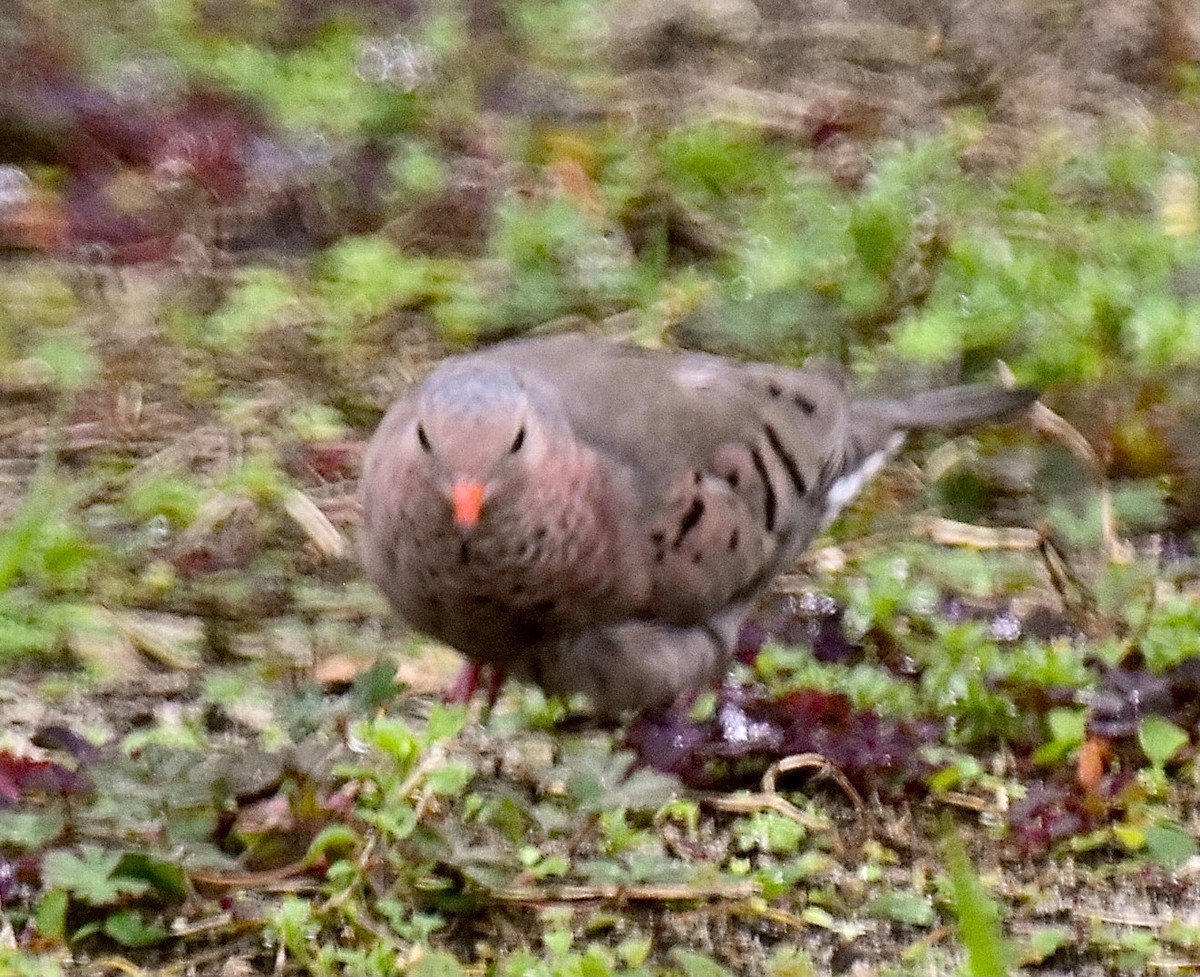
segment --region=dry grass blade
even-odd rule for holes
[[[778,794],[742,792],[730,795],[706,795],[702,797],[703,802],[713,809],[731,813],[754,813],[764,809],[795,821],[808,830],[817,831],[827,830],[829,826],[823,821],[807,814]]]
[[[113,611],[113,618],[126,637],[141,651],[168,667],[183,670],[197,669],[201,664],[201,649],[204,643],[204,625],[199,618],[187,618],[169,614],[157,614],[139,611]]]
[[[215,871],[197,868],[188,871],[188,878],[192,883],[221,889],[236,888],[260,888],[305,875],[311,867],[311,863],[306,857],[278,868],[260,871],[230,872]]]
[[[138,653],[127,629],[109,611],[99,611],[106,623],[111,621],[111,627],[99,628],[74,627],[67,633],[67,645],[71,652],[97,674],[103,680],[118,680],[139,677],[147,671],[147,664]]]
[[[96,960],[83,972],[91,977],[100,977],[114,973],[130,975],[134,977],[139,977],[152,973],[137,966],[125,958],[116,956],[108,956]]]
[[[1004,813],[1005,805],[996,801],[958,791],[948,791],[935,796],[936,800],[948,806],[981,814],[999,816]]]
[[[488,889],[488,894],[497,901],[536,904],[558,902],[602,901],[617,902],[651,902],[741,900],[756,896],[760,893],[759,883],[748,880],[740,882],[701,884],[692,883],[673,885],[660,884],[632,885],[606,884],[590,884],[547,886],[511,886]]]
[[[1115,563],[1129,563],[1135,555],[1130,544],[1120,538],[1117,529],[1105,467],[1098,454],[1084,436],[1064,418],[1039,401],[1029,408],[1027,416],[1033,429],[1042,436],[1062,444],[1085,466],[1097,484],[1100,496],[1100,516],[1103,545],[1107,559]],[[1006,386],[1015,386],[1015,378],[1007,364],[1000,362],[996,365],[1001,381]]]
[[[310,497],[295,488],[285,498],[285,510],[305,533],[324,559],[338,559],[347,555],[349,546],[345,538]]]
[[[702,798],[705,803],[716,810],[735,813],[750,813],[767,810],[797,822],[807,830],[821,832],[830,830],[827,823],[804,812],[777,792],[776,781],[780,774],[806,769],[814,770],[833,779],[851,801],[862,818],[867,816],[865,803],[846,776],[818,753],[803,753],[783,758],[770,766],[763,775],[758,793],[744,792],[730,795],[706,794]]]
[[[763,775],[761,785],[764,794],[778,796],[776,792],[776,779],[781,774],[804,769],[816,769],[820,776],[832,779],[854,805],[861,817],[866,815],[866,806],[861,796],[853,786],[843,772],[818,753],[804,753],[785,757],[771,765]]]
[[[986,527],[933,516],[918,516],[913,519],[912,528],[915,535],[925,536],[942,545],[965,547],[982,550],[1010,550],[1029,551],[1036,550],[1041,542],[1042,536],[1037,530],[1020,527]]]
[[[1098,637],[1111,629],[1097,609],[1096,599],[1065,557],[1062,548],[1055,543],[1049,531],[1044,531],[1038,548],[1051,583],[1058,595],[1064,609],[1073,623],[1089,636]]]

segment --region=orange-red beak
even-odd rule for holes
[[[485,487],[482,483],[474,482],[458,482],[451,485],[451,497],[454,521],[462,529],[472,529],[478,522],[485,494]]]

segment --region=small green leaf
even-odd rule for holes
[[[332,852],[336,855],[352,851],[358,847],[361,842],[359,835],[350,827],[340,824],[333,824],[322,829],[309,845],[306,857],[306,862],[313,863],[323,856]]]
[[[772,812],[758,812],[735,823],[734,833],[739,851],[763,850],[778,854],[790,854],[796,852],[806,836],[805,827],[795,820]]]
[[[1174,869],[1188,859],[1197,854],[1197,843],[1187,832],[1174,823],[1164,821],[1147,827],[1145,834],[1145,844],[1147,852],[1154,861],[1168,869]]]
[[[808,924],[826,929],[833,929],[835,924],[834,916],[827,910],[819,906],[809,905],[804,908],[801,912],[801,918]]]
[[[144,947],[153,945],[162,941],[169,935],[168,931],[160,925],[146,922],[139,911],[131,908],[115,912],[106,918],[103,925],[103,932],[117,942],[129,947]]]
[[[867,907],[867,911],[874,916],[910,925],[926,927],[932,925],[937,918],[930,898],[915,893],[895,892],[887,892],[871,900]]]
[[[671,952],[671,956],[678,962],[685,977],[733,977],[733,972],[720,962],[707,955],[682,947],[675,947]]]
[[[165,898],[172,900],[182,900],[187,896],[188,890],[184,872],[178,863],[140,852],[128,852],[123,855],[113,875],[121,878],[142,880],[148,883]]]
[[[554,929],[543,934],[543,943],[548,951],[555,956],[565,956],[570,950],[574,939],[570,929]]]
[[[1189,742],[1189,736],[1184,730],[1160,716],[1151,715],[1143,720],[1138,731],[1138,742],[1152,767],[1161,768],[1185,745]]]
[[[0,815],[0,844],[26,849],[40,848],[59,835],[64,825],[64,821],[60,813],[49,811],[44,812],[1,810]]]
[[[40,344],[33,352],[33,358],[46,365],[59,389],[71,391],[83,389],[99,371],[100,363],[82,339],[74,337],[54,337]]]
[[[851,217],[850,230],[856,251],[865,266],[874,274],[884,278],[895,262],[909,231],[907,217],[889,201],[873,198],[864,198],[855,207]]]
[[[384,752],[405,769],[413,762],[420,752],[418,740],[403,720],[381,717],[372,721],[365,735],[373,745]]]
[[[368,713],[373,712],[396,696],[403,688],[395,680],[397,664],[389,658],[379,657],[371,667],[356,677],[351,688],[350,695],[363,706],[364,712]]]
[[[39,903],[35,916],[35,924],[40,934],[44,937],[61,942],[65,940],[65,923],[69,900],[68,894],[64,889],[56,888],[48,891]]]
[[[652,941],[645,937],[630,937],[620,942],[616,947],[616,952],[619,958],[625,962],[629,967],[636,970],[643,967],[652,947]]]
[[[385,810],[371,812],[364,816],[387,834],[394,840],[400,840],[408,837],[416,828],[418,821],[416,811],[408,804],[392,804]]]
[[[69,940],[73,943],[85,940],[101,932],[103,924],[101,920],[92,920],[80,926],[71,936]]]
[[[297,306],[295,286],[285,274],[273,269],[258,268],[245,270],[240,273],[240,281],[225,294],[223,304],[207,317],[202,334],[197,337],[204,346],[224,352],[236,353],[246,350],[255,338],[277,321],[285,318],[284,314],[288,306]]]
[[[1056,763],[1085,740],[1087,713],[1085,709],[1061,708],[1054,708],[1047,714],[1046,721],[1050,731],[1051,740],[1038,748],[1034,755],[1034,762],[1040,764]]]
[[[415,962],[408,965],[404,972],[407,977],[458,977],[466,972],[465,965],[448,952],[440,950],[425,951]]]
[[[462,731],[466,724],[467,710],[464,705],[449,705],[437,703],[431,709],[422,738],[423,742],[429,745],[439,741],[455,737]]]
[[[806,951],[797,947],[787,946],[780,946],[772,954],[767,962],[765,971],[768,977],[811,977],[819,972],[810,954]]]
[[[1022,966],[1038,965],[1046,961],[1071,941],[1071,932],[1063,927],[1046,927],[1032,931],[1022,949],[1020,962]]]
[[[566,875],[570,868],[569,862],[562,855],[549,855],[539,861],[530,871],[532,876],[539,879],[553,876],[560,877]]]
[[[671,820],[683,826],[689,839],[695,837],[699,829],[700,813],[700,805],[692,798],[678,798],[669,801],[660,807],[656,816],[656,824],[664,820]]]
[[[1128,851],[1141,851],[1146,845],[1146,834],[1144,828],[1138,825],[1130,824],[1114,824],[1112,828],[1112,836]]]
[[[92,846],[85,846],[78,857],[66,851],[51,851],[43,859],[42,876],[45,885],[65,889],[76,898],[93,906],[109,905],[118,901],[124,896],[136,896],[145,893],[150,887],[149,883],[141,879],[113,875],[123,857],[121,853],[107,852]]]
[[[434,794],[451,797],[457,797],[462,793],[475,775],[475,771],[471,764],[461,761],[453,761],[430,772],[426,779],[428,787]]]

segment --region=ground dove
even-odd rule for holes
[[[736,362],[705,354],[646,349],[570,335],[512,341],[444,361],[411,394],[393,405],[370,443],[363,470],[361,552],[366,570],[408,624],[462,651],[471,660],[457,691],[469,696],[484,669],[492,674],[492,696],[505,675],[534,682],[553,694],[585,693],[600,715],[671,705],[719,683],[730,664],[740,623],[760,595],[887,461],[909,430],[934,429],[950,432],[1017,414],[1036,397],[1032,390],[963,385],[899,400],[853,400],[828,371]]]

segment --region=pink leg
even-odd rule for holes
[[[494,707],[503,686],[507,678],[507,674],[506,669],[494,666],[490,666],[488,669],[487,683],[486,688],[487,704],[489,708]]]
[[[464,665],[454,683],[446,695],[446,702],[450,704],[468,704],[479,687],[482,670],[482,666],[473,661],[468,661]]]
[[[507,677],[506,669],[482,665],[473,661],[467,661],[444,699],[450,704],[468,704],[474,695],[480,688],[484,689],[486,696],[486,704],[489,709],[494,706]]]

